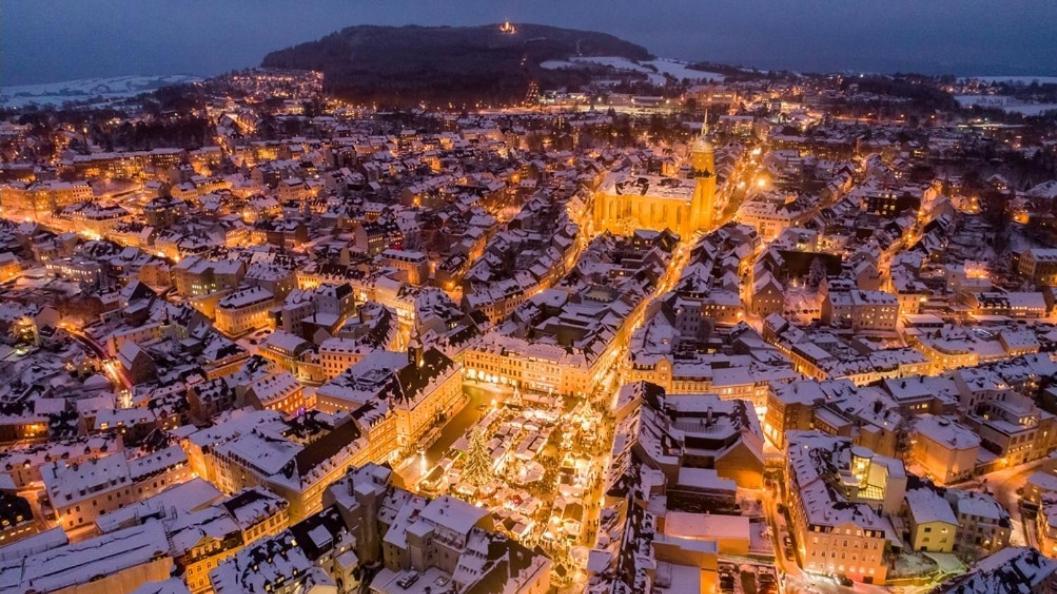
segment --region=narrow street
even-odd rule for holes
[[[1026,525],[1023,519],[1020,505],[1021,491],[1028,479],[1034,472],[1053,467],[1054,461],[1047,457],[1033,462],[997,471],[981,476],[965,484],[969,486],[976,486],[984,489],[992,494],[998,502],[1010,515],[1012,526],[1010,544],[1016,546],[1037,546],[1034,530],[1034,526]]]

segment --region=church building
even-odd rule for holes
[[[685,238],[698,231],[708,230],[714,225],[716,182],[714,149],[708,138],[707,124],[703,124],[701,132],[691,145],[690,154],[691,174],[689,178],[643,174],[627,169],[609,173],[594,198],[593,219],[597,230],[629,235],[636,229],[664,230],[670,229]]]

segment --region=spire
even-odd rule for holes
[[[714,173],[714,149],[708,138],[708,121],[709,111],[706,109],[699,136],[691,143],[689,158],[693,176],[696,180],[690,215],[690,227],[694,231],[710,228],[713,222],[713,215],[716,180]]]
[[[714,150],[708,139],[708,135],[709,131],[708,122],[709,111],[706,109],[698,137],[691,143],[691,153],[710,153]]]

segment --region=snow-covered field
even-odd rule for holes
[[[574,57],[567,60],[550,60],[542,62],[540,66],[546,69],[570,69],[580,68],[591,64],[611,67],[617,70],[637,72],[647,75],[649,81],[655,85],[664,85],[666,80],[664,74],[668,74],[678,80],[687,79],[694,82],[722,81],[724,77],[720,74],[690,69],[687,63],[669,59],[657,59],[641,62],[622,57],[599,56],[595,57]]]
[[[975,106],[998,109],[1011,113],[1017,113],[1027,116],[1033,116],[1040,115],[1049,111],[1057,110],[1057,103],[1033,103],[1023,102],[1009,96],[987,95],[958,95],[953,98],[963,107],[970,107]]]
[[[163,86],[199,81],[200,77],[185,75],[160,75],[156,76],[129,76],[86,79],[42,84],[0,87],[0,106],[17,108],[35,104],[42,106],[60,106],[67,102],[81,102],[96,101],[100,103],[131,97],[158,89]]]
[[[1035,81],[1041,84],[1057,84],[1057,76],[974,76],[969,78],[979,80],[988,83],[1003,83],[1028,85]]]
[[[708,82],[713,81],[720,82],[724,80],[724,76],[720,74],[716,73],[690,69],[686,63],[670,59],[665,59],[661,58],[646,62],[656,68],[663,74],[668,74],[678,80],[687,79],[698,82]]]

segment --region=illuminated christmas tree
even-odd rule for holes
[[[532,80],[529,85],[524,101],[524,104],[529,107],[534,106],[539,103],[539,90],[540,92],[538,81]]]
[[[492,463],[490,453],[485,438],[483,429],[477,429],[471,433],[468,448],[466,452],[466,463],[463,470],[462,479],[473,486],[480,487],[492,481]]]

